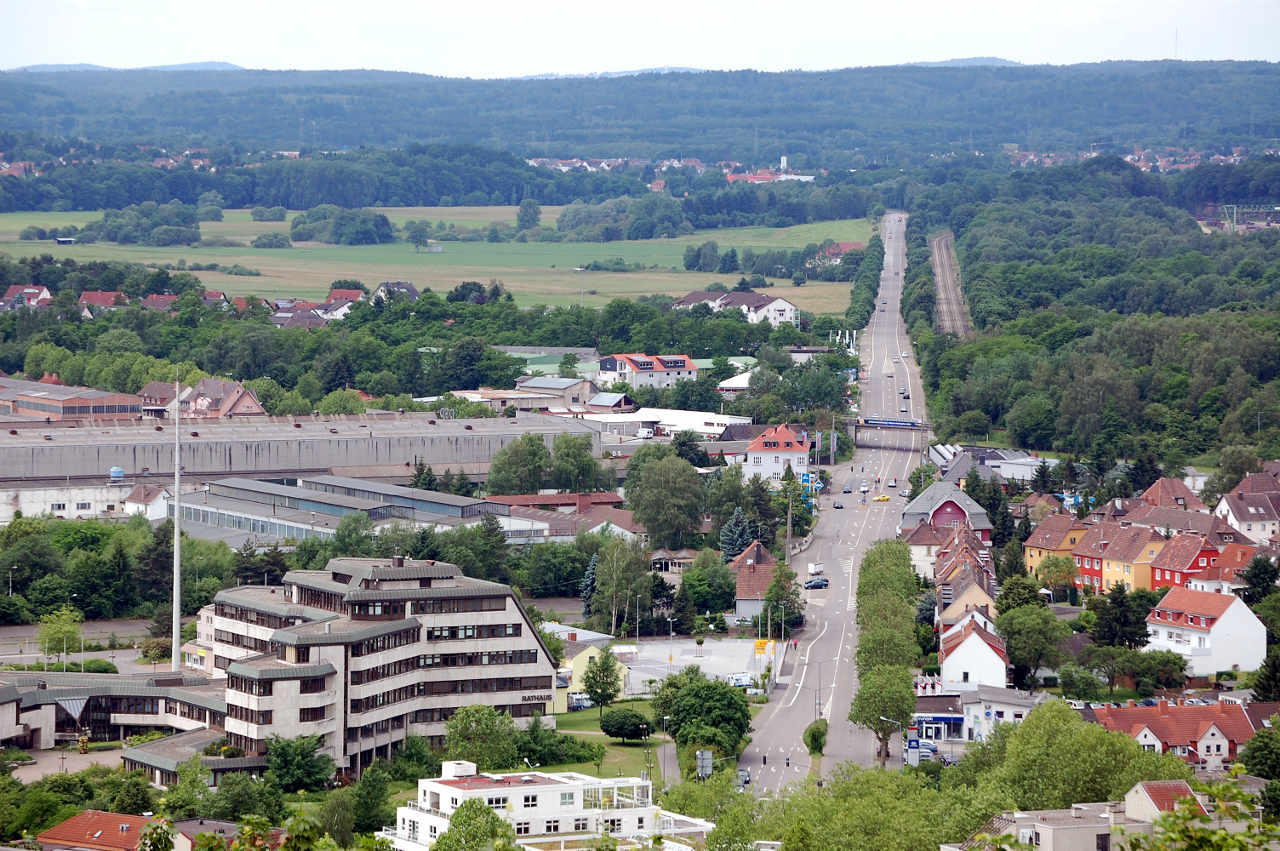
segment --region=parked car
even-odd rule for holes
[[[847,494],[852,493],[852,487],[848,485],[845,485],[841,492]]]
[[[737,779],[740,786],[744,787],[750,784],[751,780],[751,776],[749,770],[741,767],[737,772]]]
[[[815,577],[804,582],[803,587],[808,590],[819,589],[824,589],[829,587],[829,579],[826,577]]]
[[[840,501],[836,501],[833,505],[833,509],[844,509],[844,504]]]
[[[892,477],[889,482],[887,486],[891,488],[896,488],[898,484],[898,480],[897,477]]]
[[[860,492],[864,494],[869,492],[870,488],[868,482],[863,481],[860,486]]]

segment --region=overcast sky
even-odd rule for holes
[[[286,69],[374,68],[460,77],[503,77],[552,73],[573,74],[670,66],[710,69],[813,70],[991,55],[1033,65],[1132,59],[1222,59],[1280,61],[1280,0],[1017,0],[770,0],[640,0],[636,2],[516,2],[512,0],[368,0],[361,2],[250,0],[0,0],[5,15],[0,34],[0,68],[49,63],[82,63],[126,67],[220,60],[251,68]]]

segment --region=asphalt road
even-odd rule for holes
[[[847,716],[857,684],[853,660],[857,639],[855,616],[856,568],[866,550],[877,540],[895,537],[905,500],[906,480],[928,442],[927,433],[915,431],[859,429],[855,460],[832,471],[832,494],[821,497],[821,510],[812,545],[794,560],[797,572],[804,574],[810,562],[824,562],[829,589],[807,591],[807,625],[797,636],[799,645],[784,668],[769,704],[753,722],[752,740],[738,766],[750,770],[753,789],[759,794],[801,780],[812,766],[801,738],[805,727],[820,714],[830,722],[823,774],[836,764],[852,760],[863,766],[875,764],[875,740],[871,732],[848,723]],[[881,222],[886,254],[877,309],[859,341],[862,376],[859,415],[926,420],[919,371],[910,353],[910,343],[899,312],[905,266],[905,213],[889,212]],[[863,480],[871,487],[866,504],[861,503],[858,492]],[[901,400],[898,389],[910,387],[910,399]],[[876,502],[871,498],[881,493],[891,496],[888,502]],[[895,742],[890,753],[900,754],[901,742]],[[846,484],[854,491],[848,495],[841,492]],[[887,487],[894,476],[899,486]],[[832,508],[838,500],[845,509]]]

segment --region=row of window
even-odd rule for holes
[[[237,605],[221,602],[217,602],[215,606],[215,615],[220,617],[274,629],[284,628],[299,623],[301,620],[258,611]]]
[[[351,671],[350,681],[353,686],[367,683],[421,669],[444,667],[458,667],[513,664],[532,664],[538,661],[537,650],[529,649],[450,654],[424,654],[376,666],[368,669]]]
[[[559,819],[545,820],[543,834],[559,833],[561,829],[561,823]],[[531,834],[531,822],[525,821],[519,821],[514,824],[515,833],[519,836],[526,836]],[[605,829],[612,833],[621,832],[621,819],[604,819]],[[587,832],[589,822],[586,817],[575,818],[573,824],[573,832]],[[643,816],[639,821],[639,827],[643,830]]]
[[[270,725],[272,721],[272,710],[262,710],[252,709],[234,704],[229,702],[227,714],[229,718],[257,725]]]
[[[483,639],[520,636],[522,632],[522,623],[511,623],[509,624],[437,626],[429,627],[424,630],[423,639],[429,641],[471,639]]]
[[[355,658],[416,643],[420,640],[421,628],[416,626],[410,628],[379,636],[355,643],[350,646],[350,655]]]
[[[554,684],[551,677],[498,677],[467,680],[454,680],[434,682],[421,682],[363,698],[350,700],[350,712],[358,713],[422,696],[456,694],[472,694],[543,689],[551,690]]]
[[[214,641],[220,643],[252,650],[259,653],[270,651],[272,646],[271,641],[218,629],[214,633]]]

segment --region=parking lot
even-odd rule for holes
[[[651,691],[649,681],[660,682],[664,677],[689,665],[698,665],[708,677],[727,680],[735,674],[750,674],[757,679],[773,657],[755,654],[756,642],[750,639],[716,638],[708,637],[700,648],[693,639],[658,640],[641,642],[634,653],[615,648],[621,660],[630,667],[631,673],[627,686],[627,695],[647,694]],[[777,658],[782,659],[784,655],[779,645]]]

